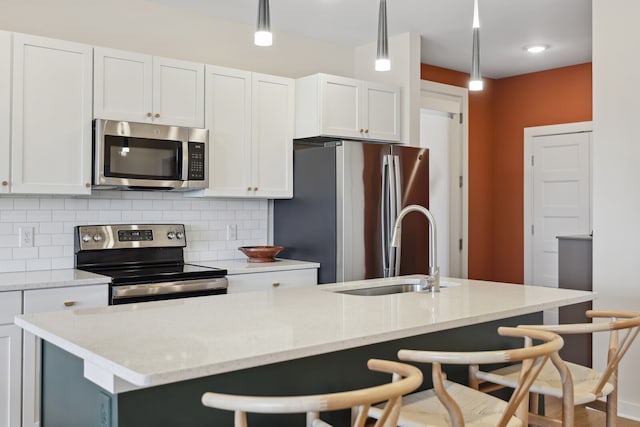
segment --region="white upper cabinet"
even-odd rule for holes
[[[12,193],[39,194],[47,193],[60,194],[89,194],[91,185],[92,103],[92,46],[46,38],[14,33],[13,38],[12,85],[13,89],[11,107],[11,178],[8,184]]]
[[[96,47],[94,54],[94,114],[95,118],[195,127],[204,127],[204,65],[197,63],[130,52]]]
[[[198,194],[206,196],[233,197],[292,198],[292,145],[294,118],[294,83],[291,79],[214,66],[206,65],[206,115],[205,126],[210,132],[209,159],[209,188]]]
[[[400,88],[393,86],[325,74],[316,74],[296,80],[296,138],[306,138],[320,136],[355,139],[365,139],[396,142],[400,140]]]
[[[11,33],[0,30],[0,193],[4,193],[9,192],[10,172],[10,135],[11,79]]]

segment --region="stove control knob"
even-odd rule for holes
[[[89,242],[91,240],[91,236],[88,234],[84,234],[83,236],[82,234],[82,238],[81,236],[83,242]]]
[[[93,236],[93,240],[96,242],[98,242],[102,240],[102,238],[101,234],[98,233]]]
[[[179,232],[176,233],[176,238],[179,239],[179,240],[184,238],[184,233],[179,231]]]
[[[172,238],[176,237],[175,232],[171,231],[170,230],[167,234],[167,238],[170,239],[174,239]]]

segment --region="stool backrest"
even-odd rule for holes
[[[334,393],[298,396],[257,396],[235,395],[208,392],[202,395],[202,403],[206,406],[235,412],[234,418],[236,427],[247,427],[247,413],[268,413],[272,414],[297,413],[307,413],[307,427],[318,426],[329,426],[319,419],[320,412],[347,409],[352,409],[354,427],[364,427],[369,409],[372,405],[382,402],[387,402],[384,413],[376,423],[375,427],[395,427],[397,423],[402,396],[412,392],[422,384],[423,375],[419,369],[407,364],[385,360],[371,359],[367,365],[370,370],[392,374],[392,382],[381,385],[362,389]]]
[[[553,332],[561,335],[568,334],[591,334],[599,332],[610,332],[607,359],[607,365],[600,378],[597,384],[592,392],[596,395],[601,395],[603,388],[611,378],[617,371],[621,359],[626,353],[637,336],[640,330],[640,312],[622,311],[604,311],[588,310],[585,315],[589,318],[608,318],[611,320],[607,322],[581,323],[577,324],[545,325],[521,325],[522,328],[531,328],[540,329]]]
[[[525,347],[505,350],[469,352],[452,352],[409,350],[400,350],[398,356],[402,361],[432,363],[432,378],[436,395],[447,410],[453,427],[460,427],[466,425],[461,410],[454,397],[448,394],[444,383],[445,376],[442,371],[441,364],[468,365],[517,362],[522,360],[519,384],[513,393],[501,417],[498,427],[506,426],[528,394],[530,387],[538,376],[547,360],[551,357],[559,358],[558,353],[563,344],[562,338],[556,334],[541,330],[535,330],[522,328],[500,327],[497,332],[503,336],[520,337],[525,338]],[[531,340],[542,341],[542,343],[535,345],[531,345]]]

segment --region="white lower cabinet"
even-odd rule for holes
[[[236,274],[228,275],[228,293],[234,293],[296,287],[317,285],[317,268],[312,268],[308,269],[288,270],[256,273]]]
[[[108,305],[108,284],[80,286],[31,290],[24,291],[24,314],[30,314],[39,312],[69,310]],[[22,378],[22,407],[23,427],[35,427],[40,425],[40,339],[29,333],[24,331]]]
[[[13,324],[14,316],[21,313],[22,307],[22,291],[0,292],[0,427],[20,427],[20,393],[21,371],[20,367],[21,359],[21,340],[22,336],[21,329]]]

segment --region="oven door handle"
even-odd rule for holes
[[[215,278],[177,281],[117,286],[113,286],[112,297],[114,300],[134,297],[173,294],[207,290],[226,289],[228,286],[228,281],[226,277],[221,278]]]

